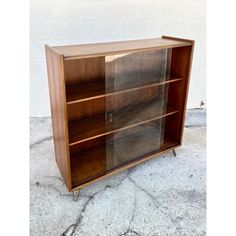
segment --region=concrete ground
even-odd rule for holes
[[[206,235],[206,110],[188,110],[187,115],[183,146],[177,149],[177,157],[173,157],[172,151],[138,166],[91,185],[81,190],[78,202],[73,201],[62,180],[54,159],[54,153],[52,137],[51,120],[47,118],[31,118],[30,146],[31,152],[30,182],[31,194],[30,224],[31,236],[63,235],[92,236],[116,236],[122,235],[133,236],[137,235],[148,236],[195,236]]]

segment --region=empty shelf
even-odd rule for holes
[[[155,73],[144,73],[146,74],[130,75],[108,79],[99,80],[67,86],[66,88],[67,100],[67,105],[71,104],[84,101],[98,98],[107,96],[111,94],[116,94],[131,91],[137,90],[150,87],[161,85],[178,81],[182,79],[176,75],[172,75],[166,80]]]
[[[106,114],[102,114],[90,117],[85,119],[69,122],[68,126],[69,130],[69,140],[70,146],[92,139],[116,132],[122,130],[140,125],[178,112],[176,109],[170,107],[164,108],[158,103],[154,101],[146,104],[142,104],[131,109],[125,109],[116,111],[112,114],[113,118],[112,122],[106,119]]]
[[[177,140],[164,139],[160,137],[160,130],[161,124],[157,125],[157,122],[155,126],[151,125],[136,129],[136,131],[125,131],[125,134],[121,135],[122,137],[118,139],[112,138],[113,142],[107,142],[101,145],[92,148],[82,152],[73,154],[71,155],[72,179],[72,185],[75,186],[82,184],[97,177],[105,175],[111,171],[124,165],[129,164],[138,160],[157,153],[167,149],[178,145]]]

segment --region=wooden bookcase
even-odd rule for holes
[[[162,38],[105,43],[50,47],[46,45],[46,53],[50,95],[52,122],[56,161],[67,187],[69,191],[75,191],[92,182],[138,164],[166,151],[173,149],[181,145],[182,141],[184,122],[193,51],[195,41],[164,36]]]

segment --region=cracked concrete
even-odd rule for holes
[[[136,236],[197,236],[206,235],[206,134],[206,110],[188,110],[186,121],[183,146],[176,150],[177,157],[173,157],[172,151],[131,169],[98,182],[81,190],[78,202],[73,202],[71,193],[68,193],[55,163],[52,137],[51,122],[50,118],[31,118],[30,146],[31,150],[30,186],[31,192],[30,225],[31,235],[43,236],[47,235],[82,236]]]

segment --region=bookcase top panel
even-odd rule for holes
[[[64,56],[65,60],[69,59],[68,60],[76,58],[80,58],[98,56],[102,56],[106,55],[117,54],[127,52],[141,51],[147,49],[161,49],[179,47],[192,45],[193,41],[189,40],[167,37],[163,36],[163,38],[142,39],[138,40],[119,41],[99,43],[89,44],[74,45],[56,46],[51,47],[58,53]]]

